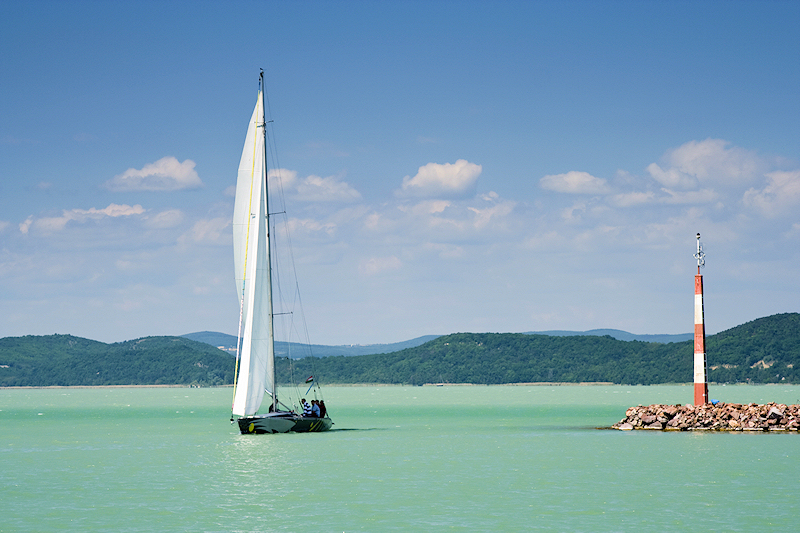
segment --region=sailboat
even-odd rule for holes
[[[267,145],[264,75],[262,70],[259,76],[259,90],[256,104],[249,123],[238,172],[233,219],[233,242],[236,285],[240,303],[239,331],[231,422],[236,420],[242,434],[255,433],[317,432],[329,430],[333,423],[327,415],[321,417],[307,416],[302,408],[296,411],[280,401],[276,385],[271,240],[268,196]],[[264,414],[258,414],[265,399],[267,404]]]

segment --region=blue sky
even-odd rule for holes
[[[387,343],[429,334],[616,328],[638,333],[680,333],[692,331],[695,234],[701,232],[705,249],[706,325],[710,334],[778,312],[797,312],[800,299],[800,47],[800,4],[793,2],[6,2],[0,3],[0,336],[67,333],[107,342],[208,330],[236,333],[238,314],[231,248],[232,193],[247,122],[255,102],[259,67],[265,72],[299,280],[311,341],[319,344]]]

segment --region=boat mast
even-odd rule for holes
[[[269,360],[268,364],[272,366],[270,381],[266,384],[271,395],[271,406],[270,411],[277,410],[278,406],[276,387],[274,345],[274,320],[272,286],[271,241],[270,230],[269,201],[268,203],[269,189],[267,163],[267,144],[265,102],[265,89],[263,68],[261,68],[259,78],[261,97],[262,118],[261,124],[263,139],[263,166],[262,164],[263,174],[262,178],[264,186],[264,211],[266,220],[267,266],[267,281],[266,286],[268,294],[268,308]]]

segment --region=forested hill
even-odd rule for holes
[[[563,337],[523,334],[460,333],[440,337],[421,346],[390,354],[349,357],[307,358],[292,363],[295,376],[314,373],[322,380],[329,383],[462,383],[491,384],[537,382],[608,382],[628,384],[684,383],[693,381],[693,341],[665,344],[615,340],[610,337],[579,336]],[[800,383],[800,314],[790,313],[762,318],[709,337],[707,341],[709,380],[719,382]],[[288,363],[284,358],[280,369],[283,380],[287,379]]]
[[[230,355],[204,343],[178,337],[148,337],[119,343],[109,344],[68,335],[9,337],[0,339],[0,386],[61,386],[146,385],[174,384],[211,386],[233,383],[234,359]]]
[[[419,346],[392,353],[355,356],[309,357],[291,362],[286,358],[278,359],[278,379],[280,383],[301,382],[310,374],[323,383],[385,383],[389,384],[460,383],[491,384],[538,382],[608,382],[628,384],[685,383],[693,381],[693,341],[666,344],[617,340],[608,336],[576,336],[562,337],[528,334],[458,333],[440,337]],[[207,344],[180,337],[149,337],[120,343],[108,344],[66,335],[11,337],[0,339],[0,386],[133,385],[177,384],[210,386],[233,383],[234,357]],[[761,318],[709,337],[707,343],[709,378],[711,382],[800,383],[800,314],[790,313]]]

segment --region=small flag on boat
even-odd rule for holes
[[[314,380],[313,376],[309,376],[305,381],[305,383],[310,383],[314,381]]]

